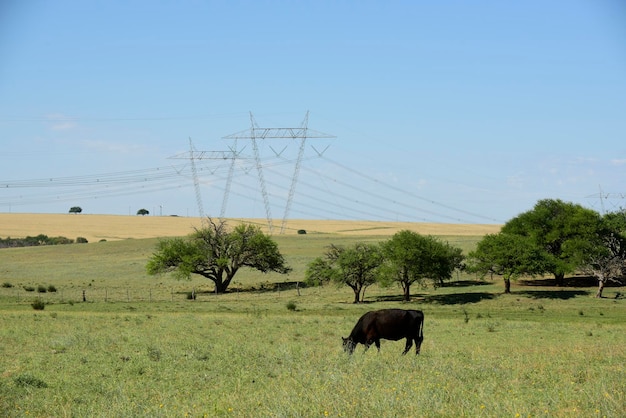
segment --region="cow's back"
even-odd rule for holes
[[[381,338],[392,340],[398,340],[417,333],[419,325],[419,311],[396,309],[385,309],[373,312],[375,314],[371,322],[372,326],[376,327],[377,335]]]

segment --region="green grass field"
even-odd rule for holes
[[[324,235],[278,236],[276,240],[294,270],[289,276],[265,275],[242,270],[229,294],[215,296],[207,280],[177,281],[168,276],[152,277],[145,274],[145,264],[157,241],[151,238],[64,246],[0,250],[0,402],[0,416],[83,417],[157,416],[388,417],[406,416],[477,417],[623,417],[626,409],[626,301],[623,288],[607,288],[604,299],[593,299],[595,287],[549,287],[515,282],[512,295],[502,295],[502,281],[483,281],[461,274],[455,283],[439,289],[414,287],[412,303],[402,303],[400,288],[368,288],[364,304],[353,305],[351,289],[331,286],[316,288],[299,287],[307,263],[322,253],[326,245],[379,240],[385,237]],[[425,312],[425,339],[420,356],[400,356],[405,342],[382,341],[381,353],[359,346],[352,357],[341,350],[341,336],[347,336],[361,313],[387,307],[419,308]],[[479,238],[448,236],[448,241],[468,251]],[[35,311],[30,304],[39,297],[47,303],[43,311]],[[25,291],[40,286],[55,286],[56,292]],[[186,293],[194,289],[200,292],[197,301],[186,300]],[[88,301],[81,302],[84,290]]]

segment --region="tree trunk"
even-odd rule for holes
[[[564,278],[565,274],[563,273],[555,273],[554,276],[555,276],[555,280],[556,286],[558,286],[560,287],[564,285]]]
[[[221,294],[225,293],[227,289],[230,282],[227,279],[226,281],[220,280],[214,280],[215,286],[215,293],[217,294]]]
[[[511,285],[510,280],[509,278],[504,278],[504,284],[505,288],[504,292],[505,294],[509,294],[511,293],[510,289]]]
[[[403,293],[403,300],[407,302],[410,302],[410,286],[409,284],[405,284],[403,287],[404,292]]]
[[[353,284],[349,284],[349,287],[351,287],[354,293],[354,299],[353,303],[356,304],[360,303],[360,298],[361,288],[362,287],[357,284],[351,285]]]
[[[597,292],[595,296],[597,298],[602,298],[602,294],[605,284],[604,280],[599,280],[598,283],[598,288]]]

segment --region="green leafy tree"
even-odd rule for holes
[[[409,230],[398,231],[391,239],[381,244],[385,261],[385,265],[381,272],[381,285],[388,285],[395,283],[399,283],[403,290],[403,300],[410,301],[410,287],[415,283],[422,283],[426,279],[430,279],[437,285],[442,285],[443,281],[451,278],[454,270],[460,267],[463,260],[462,249],[451,246],[432,236],[425,236]]]
[[[362,302],[366,288],[376,282],[378,269],[383,261],[382,254],[378,245],[359,242],[348,248],[331,244],[324,257],[318,257],[309,264],[306,271],[306,277],[307,283],[321,283],[331,281],[341,285],[348,285],[354,291],[354,303]]]
[[[319,257],[314,260],[308,264],[305,273],[305,281],[308,285],[317,286],[322,285],[331,281],[334,273],[335,273],[331,264],[330,260],[326,258]]]
[[[580,205],[551,199],[539,200],[532,210],[525,212],[510,220],[501,229],[501,233],[523,236],[529,238],[531,243],[545,253],[546,262],[544,273],[550,273],[554,275],[556,284],[560,286],[564,284],[564,278],[566,274],[573,273],[584,263],[585,254],[602,244],[600,230],[600,216],[597,212],[585,208]]]
[[[82,212],[82,208],[78,206],[75,206],[70,208],[69,213],[80,214]]]
[[[519,235],[502,233],[485,235],[477,244],[476,249],[468,254],[466,269],[467,271],[476,273],[483,277],[490,273],[501,276],[504,281],[504,293],[510,293],[511,281],[523,276],[532,276],[545,272],[547,260],[543,251],[535,245],[531,238]]]
[[[149,215],[149,211],[146,209],[140,209],[137,211],[137,215],[146,216],[144,215]]]
[[[599,233],[602,244],[584,253],[584,260],[581,271],[594,277],[598,282],[598,289],[595,296],[601,299],[603,290],[608,282],[619,282],[626,272],[626,211],[622,210],[618,212],[606,213],[602,218],[602,227]]]
[[[217,222],[210,218],[207,228],[198,229],[186,238],[165,239],[158,242],[156,251],[149,260],[146,267],[149,274],[153,275],[172,271],[178,278],[190,279],[191,274],[197,274],[214,282],[216,293],[225,293],[237,272],[242,268],[251,268],[265,273],[274,272],[285,274],[292,270],[287,265],[275,242],[268,236],[263,233],[258,226],[247,224],[240,224],[230,231],[222,220]]]

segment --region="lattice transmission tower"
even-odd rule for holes
[[[591,206],[595,209],[596,205],[595,202],[598,201],[599,202],[600,212],[603,216],[606,212],[622,211],[626,209],[626,192],[605,192],[600,185],[599,187],[599,193],[594,194],[586,196],[587,199],[591,199]]]
[[[279,127],[275,128],[267,127],[259,127],[251,111],[250,114],[250,129],[242,131],[223,137],[223,139],[236,140],[249,140],[253,150],[256,168],[258,176],[260,188],[263,200],[270,234],[272,233],[273,229],[271,209],[263,172],[263,167],[258,144],[258,140],[278,139],[299,140],[299,146],[287,199],[281,225],[280,233],[284,232],[285,227],[295,193],[296,186],[305,149],[307,139],[316,138],[322,138],[331,139],[336,137],[332,135],[309,129],[308,124],[309,112],[307,111],[303,121],[299,127]],[[277,156],[281,156],[275,149],[269,146]],[[232,172],[229,172],[229,179],[226,184],[229,184]],[[233,167],[231,164],[231,171]]]
[[[222,151],[200,151],[196,150],[190,137],[189,140],[189,152],[175,155],[167,158],[172,159],[186,159],[190,161],[192,176],[199,215],[203,225],[207,222],[204,211],[199,179],[195,162],[199,160],[231,160],[231,172],[237,155],[236,150]],[[222,212],[219,217],[223,218],[223,213],[227,199],[227,191],[226,191],[222,207]],[[229,172],[229,177],[233,174]]]

